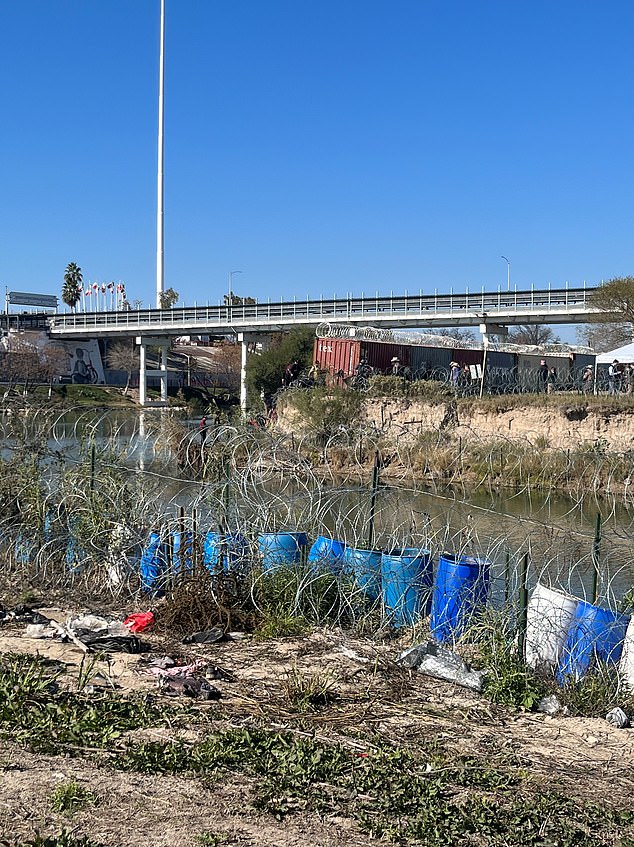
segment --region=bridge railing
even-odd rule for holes
[[[285,301],[225,306],[190,306],[167,309],[144,309],[109,312],[58,314],[49,319],[51,329],[121,327],[157,328],[172,325],[193,326],[222,326],[250,322],[273,323],[277,321],[319,321],[339,318],[350,319],[356,318],[430,316],[437,314],[451,315],[473,313],[482,316],[495,316],[496,312],[509,312],[542,309],[546,311],[586,307],[592,289],[583,288],[502,291],[456,294],[408,295],[334,298],[330,299]]]

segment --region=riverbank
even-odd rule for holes
[[[634,748],[630,731],[616,729],[600,718],[553,717],[501,707],[474,693],[396,666],[394,661],[407,642],[374,640],[320,628],[301,637],[264,639],[251,637],[191,647],[145,632],[153,656],[178,655],[180,661],[209,667],[219,699],[211,703],[167,697],[138,655],[87,658],[74,644],[29,639],[17,624],[0,630],[0,687],[12,689],[14,701],[2,714],[3,760],[0,770],[0,836],[22,846],[38,832],[45,837],[66,828],[79,839],[59,844],[116,846],[149,840],[157,847],[193,847],[198,844],[244,847],[335,847],[340,844],[362,847],[370,841],[436,847],[571,843],[592,847],[615,847],[632,837]],[[328,696],[312,704],[298,696],[299,683],[317,685],[327,683]],[[106,690],[84,688],[95,674],[107,682]],[[70,609],[43,609],[49,615],[65,621]],[[39,711],[49,708],[45,727]],[[58,687],[45,685],[54,676]]]
[[[277,432],[287,438],[323,472],[364,478],[370,474],[375,452],[379,450],[384,477],[409,477],[436,484],[564,492],[570,494],[627,493],[633,473],[634,401],[630,396],[585,398],[573,395],[500,396],[483,398],[455,398],[444,392],[432,398],[375,396],[346,392],[320,397],[318,392],[285,392],[278,405]]]

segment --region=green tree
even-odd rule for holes
[[[63,302],[73,311],[80,299],[81,295],[83,277],[81,269],[75,262],[70,262],[66,268],[64,275],[64,280],[61,294]]]
[[[250,355],[247,364],[247,386],[252,399],[260,394],[262,390],[267,394],[273,394],[281,387],[285,367],[296,359],[304,370],[309,367],[312,359],[315,336],[314,329],[309,327],[299,327],[287,333],[281,333],[274,338],[270,347],[267,351],[259,355]]]
[[[247,305],[253,305],[256,303],[256,299],[252,297],[248,296],[243,297],[235,294],[232,290],[230,296],[226,293],[223,297],[223,305],[227,306],[228,305],[234,306]]]
[[[171,287],[161,293],[160,298],[160,307],[163,309],[169,309],[173,307],[179,299],[179,294]]]

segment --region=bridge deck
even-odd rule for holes
[[[53,336],[120,335],[146,334],[159,335],[175,335],[278,330],[300,325],[316,325],[322,322],[369,323],[386,327],[476,326],[485,321],[509,325],[540,323],[554,324],[583,323],[593,319],[599,310],[590,306],[588,299],[593,289],[579,288],[567,288],[552,290],[503,291],[459,294],[412,295],[309,300],[229,306],[199,306],[165,309],[145,309],[110,312],[58,314],[49,319],[50,332]]]

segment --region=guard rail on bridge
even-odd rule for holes
[[[371,323],[386,326],[477,326],[485,320],[509,325],[536,323],[564,324],[591,320],[598,310],[589,305],[588,299],[593,289],[583,287],[558,289],[447,294],[357,297],[311,300],[298,300],[226,306],[199,306],[164,309],[144,309],[108,312],[57,314],[49,319],[51,334],[55,336],[118,335],[147,334],[175,335],[196,333],[268,331],[286,329],[299,324],[315,325],[321,322]]]

